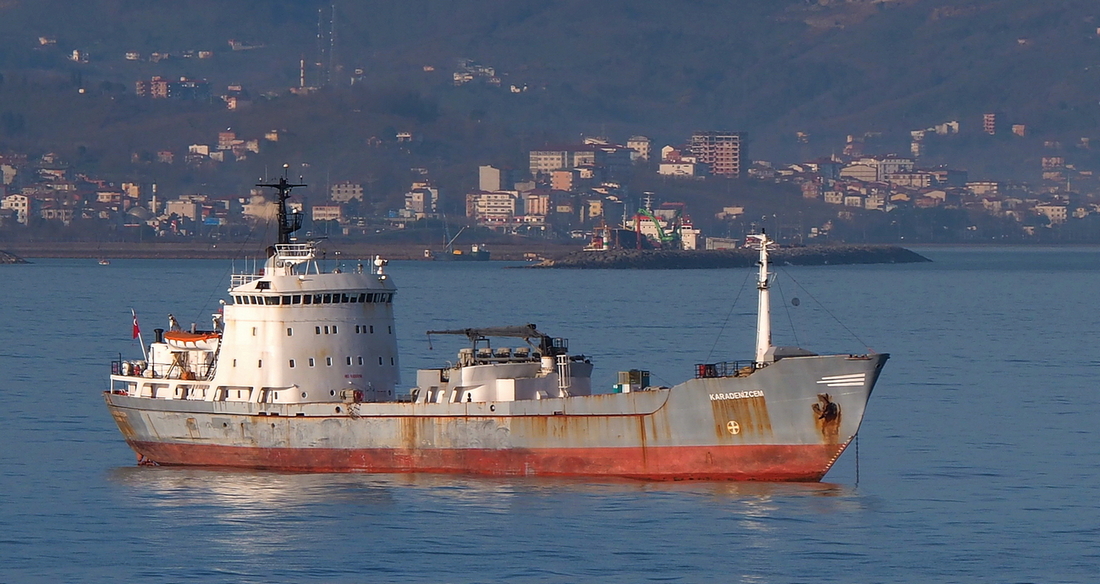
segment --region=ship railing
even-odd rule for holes
[[[285,260],[294,260],[307,261],[314,258],[315,252],[315,245],[311,242],[306,243],[275,244],[275,246],[278,257]]]
[[[728,361],[723,362],[700,364],[695,364],[695,378],[741,377],[749,375],[758,369],[758,365],[752,361]]]
[[[231,277],[231,288],[235,288],[258,280],[264,276],[261,274],[233,274]]]

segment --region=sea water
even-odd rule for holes
[[[133,308],[147,341],[171,311],[182,324],[208,325],[235,267],[228,261],[116,260],[104,267],[91,260],[46,260],[0,268],[0,582],[1089,582],[1100,572],[1100,442],[1098,435],[1100,250],[1093,248],[920,248],[934,263],[906,265],[779,267],[772,308],[776,343],[835,353],[889,352],[892,356],[873,394],[858,440],[820,484],[685,483],[416,475],[310,474],[138,467],[101,400],[112,359],[139,357],[141,348],[130,337]],[[399,289],[395,302],[403,387],[413,384],[416,369],[452,361],[462,339],[425,336],[425,330],[533,323],[594,360],[593,387],[609,390],[619,369],[650,369],[653,384],[672,385],[690,377],[695,363],[752,358],[756,303],[753,270],[575,271],[515,269],[516,264],[395,262],[387,268]]]

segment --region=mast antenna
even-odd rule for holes
[[[286,202],[290,195],[293,188],[308,186],[302,183],[290,183],[287,179],[289,164],[283,164],[284,172],[277,183],[258,183],[254,186],[272,188],[277,189],[278,215],[278,223],[279,231],[277,244],[290,244],[290,234],[300,229],[302,225],[302,215],[298,213],[293,213],[293,219],[288,215]]]

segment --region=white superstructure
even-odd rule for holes
[[[151,343],[147,362],[123,362],[112,381],[125,383],[131,396],[269,403],[334,402],[350,397],[358,401],[387,401],[395,399],[395,388],[399,381],[397,348],[392,305],[395,288],[384,272],[385,261],[380,259],[345,273],[338,268],[326,274],[317,267],[314,243],[275,244],[260,274],[235,274],[221,314],[214,316],[217,330],[185,332],[171,329]]]
[[[279,242],[268,249],[268,258],[259,273],[234,274],[220,313],[214,315],[213,331],[182,330],[170,314],[168,331],[159,330],[143,361],[118,361],[112,376],[112,390],[135,397],[271,404],[304,404],[341,401],[370,402],[395,400],[399,368],[392,302],[396,289],[383,270],[387,262],[379,258],[346,271],[339,267],[324,273],[316,263],[317,248],[314,242],[291,242],[290,234],[302,226],[299,215],[287,213],[286,199],[294,186],[282,178],[278,183],[257,185],[279,190]]]

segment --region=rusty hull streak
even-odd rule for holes
[[[815,425],[821,434],[823,439],[826,444],[836,444],[839,440],[839,432],[841,421],[841,411],[838,403],[831,401],[831,397],[829,393],[818,394],[818,403],[813,404],[812,409]]]
[[[127,442],[132,443],[136,438],[136,434],[127,416],[123,411],[115,409],[111,409],[111,414],[124,437]]]
[[[747,438],[764,438],[772,436],[773,432],[765,397],[754,397],[745,399],[725,400],[716,400],[711,402],[714,417],[715,433],[718,439],[724,442],[735,441],[740,442]],[[728,421],[736,421],[740,427],[740,432],[736,435],[731,434],[727,428]]]

